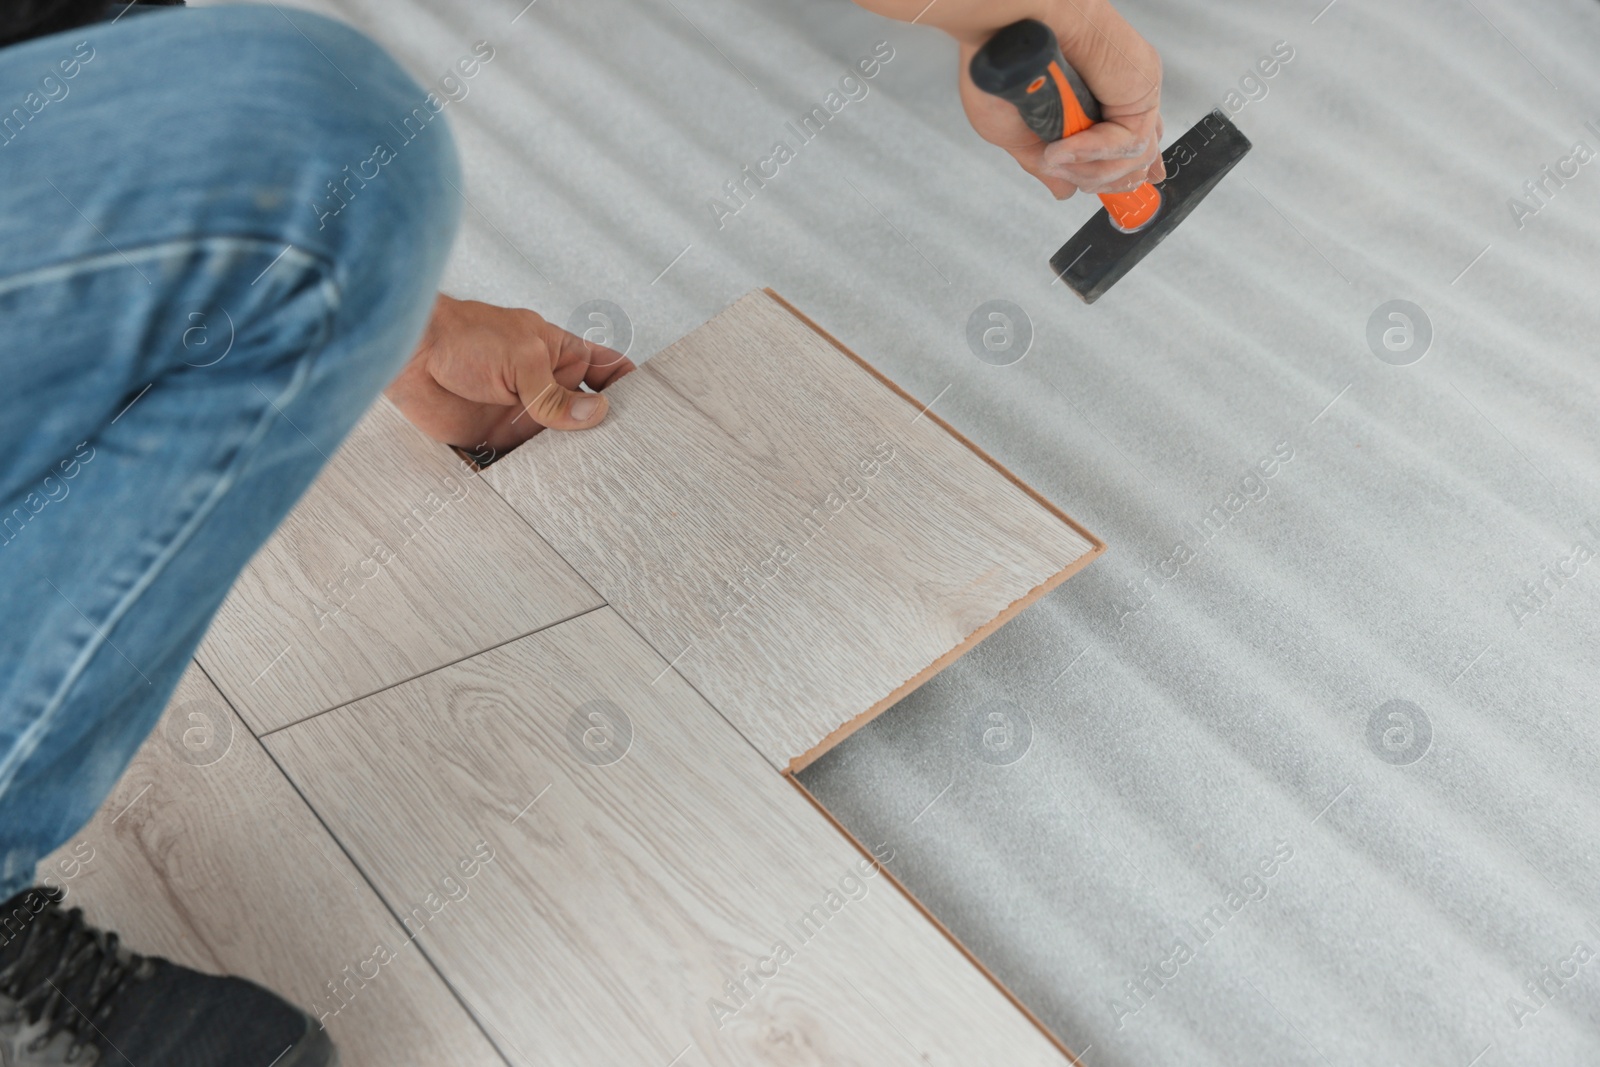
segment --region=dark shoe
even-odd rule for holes
[[[243,979],[205,975],[160,958],[135,955],[120,946],[118,935],[93,928],[84,923],[81,909],[61,910],[62,891],[37,887],[18,894],[0,906],[0,1067],[337,1067],[338,1057],[329,1037],[314,1019],[269,991]]]

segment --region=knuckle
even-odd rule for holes
[[[528,406],[529,411],[536,421],[548,425],[552,420],[560,416],[564,408],[564,393],[552,382],[544,387]]]
[[[535,413],[539,422],[548,425],[562,416],[564,409],[563,399],[561,395],[552,390],[535,405]]]

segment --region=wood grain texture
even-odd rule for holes
[[[41,880],[66,890],[68,906],[82,906],[91,922],[117,931],[130,948],[213,973],[233,973],[255,980],[323,1019],[341,1050],[344,1067],[432,1064],[505,1067],[494,1048],[268,756],[198,668],[189,669],[165,714],[96,818],[39,867]],[[393,955],[386,964],[373,958],[380,944]]]
[[[197,657],[254,730],[261,734],[599,605],[601,599],[505,503],[444,447],[426,438],[381,397],[269,542],[255,555],[217,615]]]
[[[819,745],[916,686],[940,661],[1101,550],[1095,540],[766,293],[751,293],[608,389],[612,412],[604,424],[581,435],[542,435],[488,470],[484,476],[606,599],[775,765],[793,767],[814,756]]]
[[[494,854],[464,900],[449,905],[419,935],[431,958],[518,1063],[688,1065],[695,1067],[862,1067],[1063,1064],[1067,1058],[905,898],[611,609],[606,607],[274,734],[265,741],[398,913],[424,900],[475,842],[487,839]]]

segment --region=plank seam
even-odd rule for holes
[[[254,736],[260,741],[279,732],[289,729],[392,689],[461,663],[487,652],[610,606],[602,598],[599,604],[480,649],[365,693]]]
[[[310,813],[324,833],[367,887],[373,897],[396,924],[401,935],[409,933],[404,923],[367,873],[294,780],[287,772],[261,736],[252,735],[254,741],[270,761],[274,769]],[[411,939],[428,967],[477,1028],[507,1067],[516,1067],[485,1027],[485,1023],[466,1001],[417,939]],[[232,702],[196,657],[192,662],[213,688],[237,720],[249,727]]]

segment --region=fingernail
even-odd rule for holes
[[[592,395],[585,395],[575,400],[571,405],[570,413],[573,418],[580,422],[587,422],[596,412],[600,404],[600,398]]]

